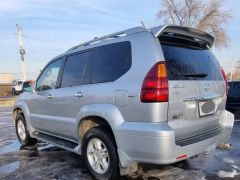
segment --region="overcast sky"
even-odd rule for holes
[[[155,17],[160,6],[159,0],[140,0],[136,1],[130,0],[80,0],[76,1],[66,0],[0,0],[0,73],[13,73],[20,78],[21,68],[16,30],[16,22],[22,27],[24,48],[26,52],[25,60],[28,74],[28,78],[35,78],[39,72],[49,60],[73,46],[80,43],[93,38],[136,26],[141,26],[140,21],[143,21],[148,28],[163,24]],[[233,17],[232,21],[225,27],[231,40],[230,47],[219,50],[214,50],[215,54],[223,66],[228,70],[231,64],[231,59],[240,60],[240,15],[239,10],[240,4],[240,0],[226,0],[224,9],[232,11]]]

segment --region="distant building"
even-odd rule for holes
[[[14,79],[14,75],[13,74],[5,73],[0,73],[0,85],[9,84],[11,84]]]

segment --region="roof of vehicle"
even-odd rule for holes
[[[121,37],[135,33],[146,31],[147,31],[147,29],[143,27],[135,27],[133,28],[121,31],[108,35],[100,37],[97,38],[97,37],[91,40],[84,43],[82,43],[73,47],[68,50],[69,51],[82,47],[97,43],[103,40],[105,40],[117,38]]]
[[[149,31],[156,37],[160,36],[161,34],[165,32],[178,33],[184,35],[189,35],[189,34],[196,38],[206,41],[209,45],[211,48],[214,40],[215,39],[211,35],[203,31],[196,29],[187,27],[172,25],[166,25],[164,26],[159,26],[148,29],[142,26],[140,27],[136,27],[118,32],[108,35],[93,39],[84,43],[82,43],[71,48],[66,52],[68,52],[78,48],[88,46],[88,45],[97,43],[104,40],[112,39],[117,38],[128,35],[141,32],[148,31]]]
[[[111,34],[105,36],[99,37],[97,37],[89,41],[82,43],[71,48],[64,53],[58,56],[53,59],[54,60],[66,54],[78,49],[84,49],[89,46],[90,48],[90,45],[97,45],[97,43],[103,42],[111,39],[120,38],[128,35],[137,33],[142,32],[151,32],[155,38],[159,36],[163,33],[167,33],[167,32],[185,35],[191,35],[195,38],[201,40],[202,40],[208,43],[209,48],[211,48],[214,41],[214,37],[207,33],[203,31],[196,29],[182,26],[170,25],[165,25],[163,26],[159,26],[147,29],[146,27],[141,26],[128,29]]]

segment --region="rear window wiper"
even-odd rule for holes
[[[208,76],[208,74],[206,73],[193,73],[191,74],[178,74],[178,76],[191,77],[196,77],[203,78]]]

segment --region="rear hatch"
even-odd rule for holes
[[[167,71],[169,83],[169,98],[168,119],[168,123],[175,131],[176,142],[180,145],[187,145],[201,140],[201,138],[209,138],[221,132],[222,129],[219,123],[220,116],[224,112],[226,99],[226,90],[225,83],[220,66],[216,58],[213,54],[210,49],[211,44],[204,40],[197,38],[192,35],[174,33],[170,32],[163,32],[158,38],[160,42],[167,67]]]

